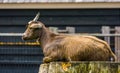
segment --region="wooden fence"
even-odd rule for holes
[[[80,62],[64,63],[57,63],[53,62],[55,63],[46,64],[42,64],[40,67],[39,73],[46,73],[47,70],[47,73],[120,73],[120,63],[119,65],[120,57],[120,44],[119,46],[120,42],[120,27],[116,26],[118,27],[111,28],[107,26],[103,26],[101,30],[102,30],[102,34],[85,34],[87,35],[91,35],[100,37],[104,37],[104,40],[110,44],[112,43],[110,42],[112,42],[110,37],[114,37],[114,42],[115,52],[116,56],[117,54],[118,62]],[[15,38],[19,36],[19,38],[22,36],[22,33],[17,34],[11,33],[12,34],[8,33],[0,33],[0,36],[7,36],[10,38],[11,37],[15,39],[15,40],[11,40],[15,42],[9,42],[7,39],[8,38],[3,37],[3,38],[1,37],[1,39],[6,39],[7,41],[6,43],[6,41],[2,42],[0,40],[0,46],[5,47],[9,46],[8,48],[12,47],[10,50],[9,48],[7,52],[6,49],[2,49],[1,52],[2,55],[1,56],[2,58],[1,59],[2,61],[0,63],[3,64],[13,64],[13,63],[17,64],[22,65],[21,64],[22,62],[23,64],[24,65],[26,63],[30,64],[29,63],[37,65],[41,64],[39,63],[40,59],[41,61],[43,56],[41,53],[43,51],[38,50],[39,48],[40,47],[36,47],[36,49],[35,49],[35,45],[38,46],[38,43],[32,42],[23,42],[19,40],[17,40],[18,38]],[[63,30],[59,30],[58,28],[51,28],[54,32],[67,33],[77,35],[82,35],[80,34],[75,34],[75,28],[73,27],[67,27],[67,28]],[[22,57],[19,56],[18,60],[17,61],[19,62],[14,62],[10,60],[8,62],[4,61],[3,57],[8,59],[10,58],[5,55],[6,54],[12,54],[13,56],[17,56],[14,54],[18,54],[21,55]],[[27,48],[23,49],[26,45],[27,46],[29,45],[31,47],[30,45],[33,45],[34,47],[28,50],[30,50],[32,51],[27,51],[28,49]],[[34,63],[28,61],[32,59],[32,61],[34,57],[35,58],[36,56],[37,62],[35,60],[35,63]],[[20,45],[18,49],[19,49],[18,51],[17,48],[13,47],[16,45]],[[23,59],[24,56],[26,58],[24,58],[26,62],[22,61]],[[35,50],[37,51],[35,51],[32,53],[33,50]],[[19,61],[20,59],[21,61],[21,63]],[[25,56],[22,55],[26,54],[25,55]],[[40,57],[41,54],[41,59]],[[11,56],[10,59],[12,58]],[[27,58],[26,56],[27,54]],[[17,66],[19,65],[15,65]],[[21,67],[23,66],[21,66],[19,66]],[[3,72],[2,70],[1,72]]]
[[[99,37],[104,37],[104,39],[110,46],[111,42],[113,42],[110,37],[114,37],[114,45],[113,43],[114,47],[115,53],[118,59],[119,62],[120,60],[120,27],[117,26],[113,28],[111,28],[108,26],[103,26],[101,29],[102,34],[83,34],[86,35],[91,35]],[[66,29],[61,30],[56,27],[50,27],[49,29],[56,33],[58,32],[61,33],[67,33],[75,35],[82,35],[80,34],[76,34],[75,32],[75,28],[73,27],[66,27]],[[28,43],[24,42],[0,42],[0,45],[40,45],[38,43],[32,42],[26,42]],[[16,33],[18,34],[13,33],[9,34],[11,33],[0,33],[0,36],[22,36],[22,33]]]
[[[102,34],[88,34],[86,35],[91,35],[100,37],[104,37],[104,40],[110,45],[112,41],[113,43],[113,41],[110,40],[110,37],[114,37],[114,44],[112,45],[114,45],[115,53],[118,58],[118,61],[120,61],[120,34],[119,36],[120,32],[120,27],[116,26],[117,27],[112,28],[108,26],[102,26],[101,30]],[[75,32],[75,28],[73,27],[66,27],[66,29],[62,30],[60,30],[56,27],[50,27],[50,31],[51,30],[56,33],[58,32],[59,33],[67,33],[76,35],[74,34]],[[111,34],[111,32],[112,32],[112,33]]]
[[[116,34],[120,34],[120,27],[115,27],[111,29],[109,26],[103,26],[102,29],[102,33],[105,34],[111,34],[111,32]],[[120,37],[116,36],[114,36],[114,43],[115,41],[114,45],[115,49],[115,53],[118,59],[119,62],[120,60]],[[104,37],[104,39],[110,46],[111,41],[110,40],[110,36],[106,36],[108,37]]]

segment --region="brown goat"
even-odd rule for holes
[[[38,13],[34,20],[30,21],[27,28],[22,37],[23,40],[28,40],[37,39],[40,44],[41,47],[43,51],[45,57],[43,58],[43,62],[46,63],[54,61],[110,61],[110,58],[114,59],[112,60],[114,61],[116,60],[116,56],[115,55],[111,50],[110,46],[104,41],[97,38],[93,36],[79,36],[73,35],[57,34],[53,33],[46,28],[43,23],[42,23],[38,21],[37,20],[39,16],[39,14]]]

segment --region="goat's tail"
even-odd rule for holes
[[[107,43],[107,42],[104,41],[92,36],[85,36],[86,38],[90,38],[91,39],[99,42],[104,44],[108,49],[110,54],[110,57],[111,61],[117,61],[117,57],[116,56],[112,51],[110,47]]]
[[[117,61],[117,57],[112,51],[111,54],[111,61]]]

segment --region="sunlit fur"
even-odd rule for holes
[[[40,22],[36,21],[31,21],[29,22],[28,23],[27,28],[23,35],[22,39],[26,40],[30,40],[37,39],[40,35],[40,31],[42,28],[42,22],[40,25]],[[39,24],[38,25],[38,23],[39,23]]]
[[[37,39],[38,43],[39,42],[42,49],[45,57],[43,58],[43,62],[45,63],[55,61],[110,61],[110,57],[111,59],[112,57],[114,62],[116,60],[116,56],[115,55],[111,50],[110,46],[104,41],[97,38],[93,36],[84,36],[80,35],[82,36],[71,35],[61,34],[57,34],[53,33],[46,28],[43,23],[39,22],[35,23],[33,22],[29,24],[27,30],[25,31],[26,37],[24,34],[23,39],[28,40]],[[28,28],[31,26],[35,26],[33,25],[38,24],[42,26],[42,27],[38,29],[35,31],[34,31]]]

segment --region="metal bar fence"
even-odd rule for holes
[[[6,68],[10,66],[10,64],[14,64],[15,65],[14,67],[19,70],[11,70],[12,73],[17,73],[15,72],[19,73],[21,72],[25,73],[29,72],[30,73],[37,73],[39,66],[40,62],[41,64],[40,60],[41,61],[43,57],[43,54],[40,52],[42,52],[39,48],[41,47],[38,47],[39,44],[35,42],[22,42],[21,39],[22,41],[21,36],[24,34],[22,33],[0,33],[0,47],[4,47],[2,48],[0,48],[1,49],[0,54],[1,54],[0,59],[1,60],[0,63],[0,67],[3,68],[3,67]],[[89,35],[99,37],[115,37],[115,44],[114,42],[115,48],[115,53],[118,58],[118,61],[120,61],[120,53],[119,55],[120,49],[119,51],[120,47],[119,45],[120,43],[120,33],[118,32],[114,34],[82,34],[84,33],[80,34],[81,33],[76,34],[72,33],[73,34],[66,34],[69,35]],[[10,44],[9,40],[6,39],[6,37],[12,37],[12,38],[14,42],[11,42]],[[26,67],[27,68],[26,71],[23,71],[23,67]],[[6,42],[3,41],[2,43],[1,39],[7,40],[9,42],[4,41]],[[6,70],[0,70],[0,72],[5,73],[7,72],[3,72]],[[16,37],[20,38],[19,39],[18,41]],[[7,47],[9,48],[4,48]],[[33,66],[35,67],[30,67]],[[116,29],[118,29],[117,27]]]
[[[39,45],[34,41],[30,41],[26,42],[22,41],[21,37],[22,35],[22,33],[1,33],[0,36],[0,73],[37,73],[39,68],[39,66],[42,62],[43,54]]]
[[[69,35],[88,35],[100,37],[120,37],[120,34],[85,34],[81,33],[83,34],[78,33],[80,34],[77,33],[75,34],[66,34]],[[24,34],[22,33],[0,33],[0,36],[22,36]]]

